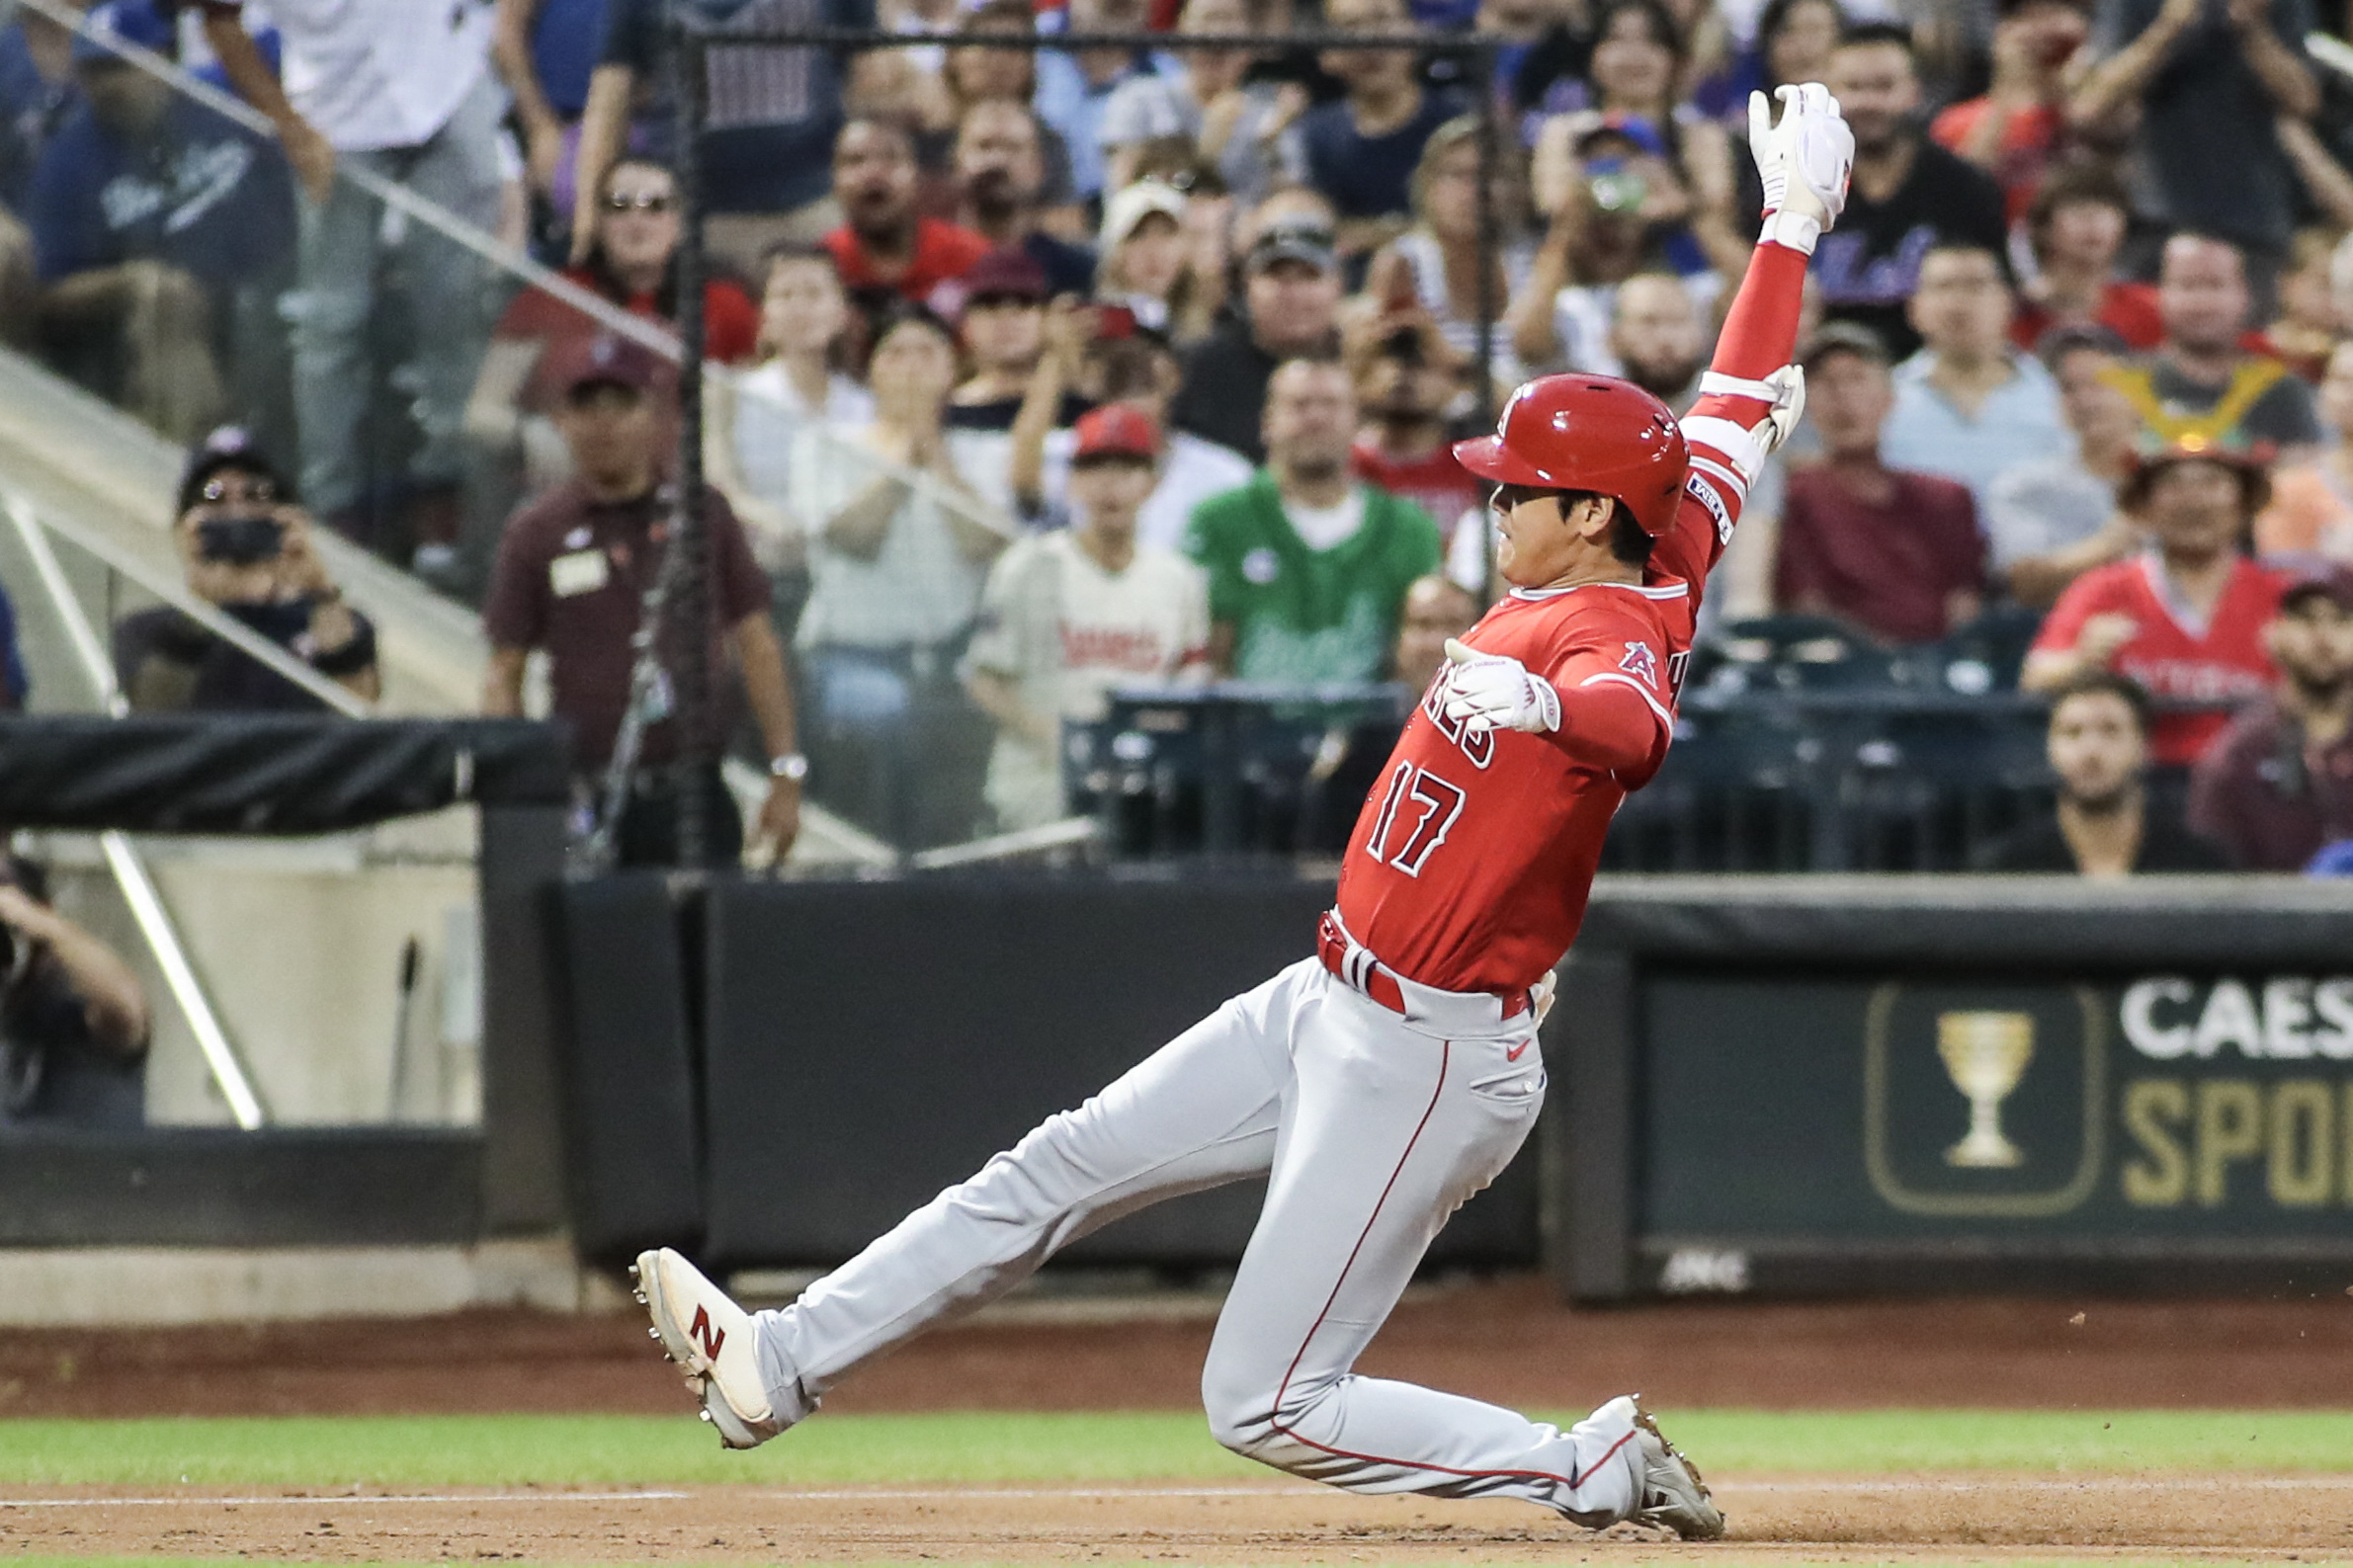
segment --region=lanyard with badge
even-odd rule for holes
[[[676,712],[675,693],[669,673],[661,662],[659,638],[666,603],[675,585],[684,551],[665,539],[661,562],[644,594],[637,627],[630,638],[633,652],[628,699],[599,793],[596,814],[585,835],[574,840],[571,857],[576,875],[597,875],[612,870],[616,858],[615,841],[647,728]],[[567,591],[557,572],[573,573],[579,583],[571,592],[595,591],[609,581],[610,563],[599,548],[557,558],[550,566],[550,584],[559,595]]]

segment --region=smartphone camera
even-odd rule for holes
[[[202,520],[198,526],[198,553],[207,561],[227,565],[251,565],[274,559],[282,550],[284,526],[277,518],[266,516],[234,516]]]
[[[1646,183],[1640,174],[1631,171],[1619,159],[1598,159],[1587,166],[1589,188],[1595,207],[1601,212],[1615,214],[1637,212],[1646,197]]]

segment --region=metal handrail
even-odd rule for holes
[[[34,511],[20,496],[0,490],[0,504],[20,530],[31,528],[52,533],[130,581],[346,717],[372,717],[378,711],[375,703],[328,678],[136,557],[78,527]],[[103,663],[112,666],[101,646],[95,656]]]
[[[110,829],[99,835],[103,854],[176,1002],[188,1022],[211,1075],[240,1129],[255,1130],[267,1124],[268,1114],[249,1072],[222,1027],[141,855],[125,832]],[[128,710],[103,643],[64,572],[39,518],[20,498],[8,496],[4,508],[19,535],[37,575],[103,708],[112,716],[121,717]]]
[[[352,160],[338,158],[335,172],[366,194],[592,319],[602,329],[630,339],[674,365],[683,358],[679,339],[659,322],[625,310],[433,202]],[[82,37],[169,85],[173,90],[259,135],[277,140],[276,124],[242,99],[190,72],[172,60],[90,24],[85,12],[55,0],[15,0],[18,4]],[[893,462],[868,451],[817,421],[803,421],[783,400],[737,385],[737,394],[754,398],[817,435],[833,456],[849,458],[878,476],[893,477],[916,493],[982,526],[1009,533],[1010,522],[923,469]]]

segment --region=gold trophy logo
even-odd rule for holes
[[[1965,1168],[2009,1168],[2023,1164],[2024,1153],[2000,1131],[2000,1104],[2015,1090],[2034,1052],[2034,1018],[2023,1012],[1947,1012],[1938,1016],[1938,1050],[1952,1081],[1972,1105],[1968,1134],[1944,1153],[1947,1164]]]

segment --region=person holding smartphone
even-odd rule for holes
[[[371,701],[380,694],[376,632],[370,619],[345,602],[315,545],[313,524],[272,462],[241,428],[223,427],[210,435],[193,455],[182,481],[173,531],[189,591],[323,676]],[[114,628],[114,656],[119,684],[134,711],[296,711],[321,708],[323,701],[168,605],[132,614]]]

